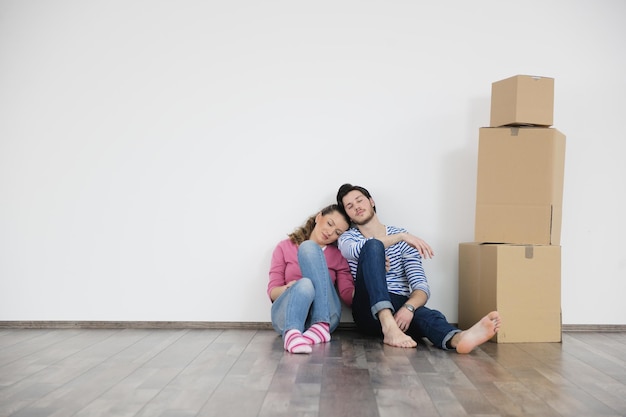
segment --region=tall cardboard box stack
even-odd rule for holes
[[[565,135],[553,127],[554,78],[519,75],[492,83],[490,127],[479,128],[479,139],[475,229],[474,242],[459,243],[459,328],[468,328],[490,311],[498,309],[504,324],[493,340],[499,343],[532,342],[561,342],[561,250],[560,241],[565,154]]]

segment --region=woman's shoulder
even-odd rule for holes
[[[348,263],[337,246],[333,245],[328,245],[325,250],[325,255],[329,269],[344,269],[348,267]]]
[[[330,257],[343,257],[340,250],[339,249],[336,245],[328,245],[324,251],[327,256]]]
[[[297,247],[295,243],[288,238],[282,240],[277,243],[276,247],[287,248],[295,248]]]
[[[278,242],[275,246],[273,250],[273,256],[275,257],[279,256],[285,259],[290,259],[297,255],[297,246],[289,239],[285,239]]]

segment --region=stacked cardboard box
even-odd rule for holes
[[[499,310],[503,320],[503,326],[493,340],[501,343],[524,342],[561,342],[561,252],[560,241],[565,149],[565,135],[553,127],[554,79],[519,75],[492,83],[490,127],[479,128],[479,137],[476,213],[474,242],[459,244],[459,327],[468,328],[491,310]]]

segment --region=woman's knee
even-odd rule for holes
[[[320,246],[316,243],[310,240],[306,240],[299,245],[298,250],[298,256],[311,256],[316,255],[319,251],[320,253],[321,249]]]
[[[315,295],[315,288],[312,280],[306,277],[303,277],[297,281],[292,287],[291,290],[299,296],[308,298],[312,300]]]

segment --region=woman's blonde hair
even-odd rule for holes
[[[316,213],[308,218],[305,223],[301,226],[297,228],[291,233],[288,236],[291,241],[297,245],[309,239],[313,230],[315,226],[315,219],[318,213]],[[334,212],[340,213],[344,218],[349,225],[350,223],[349,218],[343,209],[339,205],[335,204],[331,204],[321,210],[321,214],[325,216]]]

